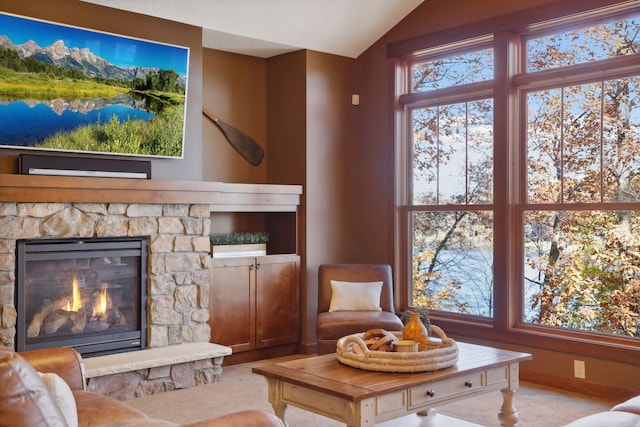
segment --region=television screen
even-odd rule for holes
[[[0,147],[71,152],[100,153],[171,158],[183,158],[189,48],[63,25],[0,12],[0,131]]]

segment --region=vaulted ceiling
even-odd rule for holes
[[[265,58],[300,49],[307,49],[349,57],[357,57],[425,0],[179,0],[82,0],[87,2],[189,24],[203,28],[203,47]]]

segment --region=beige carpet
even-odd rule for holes
[[[183,390],[179,390],[131,400],[126,402],[153,417],[180,423],[190,422],[245,409],[262,409],[273,411],[267,399],[267,385],[263,377],[251,372],[251,367],[270,361],[261,361],[223,367],[223,377],[220,382]],[[518,425],[522,427],[558,427],[582,416],[608,409],[617,402],[595,399],[590,397],[526,383],[522,383],[515,397],[515,405],[519,411],[521,421]],[[503,399],[498,391],[436,408],[438,413],[486,426],[498,426],[497,413]],[[325,427],[345,427],[342,423],[289,406],[285,415],[290,427],[304,426]]]

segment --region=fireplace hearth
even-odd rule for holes
[[[38,239],[20,240],[16,241],[16,306],[19,314],[16,327],[16,347],[18,351],[58,346],[69,346],[75,348],[85,357],[143,349],[146,342],[147,237],[130,238]]]

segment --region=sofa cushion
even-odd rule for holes
[[[626,412],[609,411],[607,412],[602,412],[581,418],[566,425],[563,427],[603,427],[607,426],[626,427],[640,427],[640,416]]]
[[[613,407],[611,411],[621,411],[628,412],[640,415],[640,395],[630,399]]]
[[[61,377],[54,373],[39,373],[41,378],[45,384],[49,393],[62,413],[69,427],[78,427],[78,423],[77,408],[75,403],[75,399],[69,386]]]
[[[337,311],[335,312],[326,312],[318,314],[317,321],[317,335],[319,340],[330,339],[337,339],[350,334],[364,332],[374,327],[381,328],[391,331],[401,331],[403,326],[399,318],[394,314],[389,312],[365,311],[358,312],[354,311]]]
[[[36,370],[17,353],[12,350],[1,348],[0,353],[0,405],[0,427],[8,426],[35,427],[67,427],[67,422]]]
[[[330,304],[329,312],[340,311],[381,311],[380,303],[380,299],[383,281],[369,282],[350,282],[331,280],[331,286],[332,294]]]

